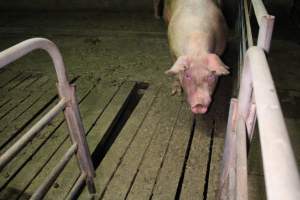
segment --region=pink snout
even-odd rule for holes
[[[191,111],[195,114],[205,114],[207,111],[210,104],[211,100],[212,99],[208,98],[207,99],[200,101],[197,102],[203,102],[201,103],[197,103],[191,104]]]
[[[191,111],[195,114],[203,114],[207,112],[208,106],[202,105],[203,104],[198,104],[196,105],[192,107],[191,106]]]

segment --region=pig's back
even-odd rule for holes
[[[172,3],[172,13],[168,29],[169,41],[173,53],[176,57],[183,54],[185,48],[190,34],[194,32],[199,32],[205,35],[210,35],[210,38],[214,38],[214,43],[219,44],[215,48],[216,53],[220,54],[223,52],[225,45],[224,43],[226,30],[226,23],[224,19],[222,14],[215,4],[210,0],[178,0]]]

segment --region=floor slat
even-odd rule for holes
[[[175,97],[173,101],[169,101],[169,95],[166,90],[162,90],[158,95],[158,101],[163,101],[163,103],[158,103],[156,108],[159,116],[154,115],[150,118],[146,118],[133,141],[128,149],[112,179],[107,187],[105,194],[103,199],[124,199],[129,191],[132,183],[136,175],[140,170],[139,167],[145,154],[149,150],[149,146],[153,138],[160,138],[162,149],[167,145],[177,118],[179,109],[181,105],[181,98]],[[159,123],[157,126],[156,124],[159,119]],[[155,117],[157,119],[150,119]],[[146,120],[151,120],[151,124],[150,122]],[[141,199],[142,197],[138,198]]]

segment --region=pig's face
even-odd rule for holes
[[[229,72],[227,67],[220,59],[216,54],[208,54],[203,57],[199,58],[195,57],[183,56],[179,57],[173,66],[165,73],[169,74],[178,75],[181,85],[186,94],[187,100],[191,108],[192,112],[196,114],[201,113],[206,113],[211,102],[211,98],[218,79],[218,76],[223,75],[227,75]]]

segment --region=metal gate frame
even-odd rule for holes
[[[79,179],[80,182],[85,180],[89,191],[91,194],[95,194],[95,188],[94,181],[95,173],[86,139],[83,125],[80,114],[75,92],[75,86],[69,84],[62,56],[56,45],[48,39],[40,38],[33,38],[24,41],[5,50],[0,53],[0,69],[29,53],[37,49],[45,50],[50,56],[53,62],[57,77],[58,80],[57,85],[60,101],[19,139],[7,150],[0,156],[0,172],[20,151],[27,144],[56,116],[63,110],[70,136],[73,144],[72,145],[63,156],[56,166],[45,180],[34,193],[31,197],[31,199],[42,199],[74,154],[76,154],[77,160],[81,171],[81,175]],[[72,196],[76,190],[72,190],[70,196]]]
[[[249,13],[249,5],[247,0],[240,0],[240,30],[242,40],[240,46],[240,59],[239,90],[238,97],[231,100],[227,126],[220,180],[218,199],[225,199],[248,200],[248,192],[247,155],[250,148],[257,117],[262,155],[265,183],[267,198],[273,200],[280,200],[284,199],[293,200],[300,200],[300,181],[299,174],[282,112],[278,98],[265,53],[269,52],[275,17],[267,13],[266,9],[261,0],[251,0],[250,7],[254,9],[255,16],[259,27],[258,37],[256,46],[253,46],[253,41]]]

